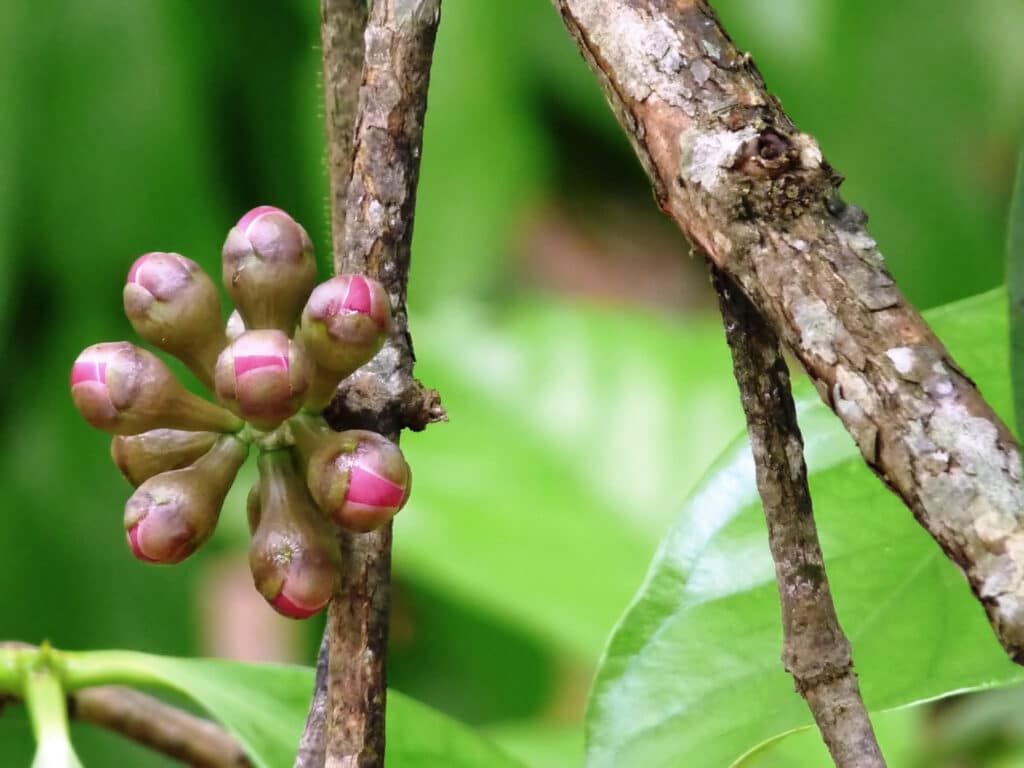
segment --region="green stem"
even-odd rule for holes
[[[23,687],[25,663],[25,658],[35,658],[38,654],[38,649],[29,649],[6,647],[0,647],[0,694],[7,694],[20,697],[23,693]]]
[[[128,651],[93,651],[81,653],[66,652],[55,653],[55,660],[61,672],[67,690],[73,692],[84,688],[102,685],[127,685],[135,687],[152,687],[166,689],[173,689],[166,679],[150,670],[151,657]]]
[[[59,679],[49,665],[47,655],[41,654],[37,664],[26,671],[24,679],[24,696],[37,746],[32,768],[83,768],[71,744],[68,724],[66,696]]]

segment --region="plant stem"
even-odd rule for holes
[[[750,56],[737,50],[707,0],[552,0],[598,79],[650,178],[659,205],[703,252],[742,289],[770,326],[791,349],[856,442],[867,465],[904,501],[948,556],[962,568],[1010,657],[1024,662],[1024,491],[1018,445],[1010,432],[895,285],[859,208],[844,204],[837,191],[841,178],[826,162],[814,138],[798,129],[768,90]]]
[[[64,691],[70,692],[70,712],[72,717],[104,727],[136,741],[152,749],[200,768],[244,768],[251,763],[234,737],[217,724],[173,707],[140,692],[110,684],[122,683],[181,692],[164,676],[151,671],[152,658],[129,651],[65,652],[18,643],[0,643],[0,694],[8,694],[25,699],[30,712],[39,711],[53,721],[54,695],[52,689],[55,684],[60,688],[61,708],[65,708]],[[53,680],[43,679],[37,687],[36,700],[42,702],[37,708],[29,697],[27,681],[42,670]],[[58,745],[59,725],[54,727],[53,743]],[[63,756],[65,748],[53,746],[54,754]]]
[[[840,625],[835,610],[816,529],[803,452],[803,443],[795,412],[788,370],[779,348],[777,336],[744,295],[720,270],[711,268],[747,423],[756,467],[757,483],[768,526],[770,547],[775,564],[781,602],[784,634],[783,662],[807,702],[838,768],[885,768],[885,762],[877,742],[854,674],[850,644]]]
[[[414,359],[408,328],[406,303],[415,203],[430,68],[441,0],[374,0],[365,31],[365,51],[354,133],[346,110],[337,108],[350,97],[352,56],[336,47],[351,38],[352,19],[343,17],[350,4],[324,0],[322,12],[328,143],[331,168],[335,268],[338,273],[359,273],[379,280],[388,290],[394,311],[393,333],[376,359],[344,382],[327,416],[333,428],[367,428],[397,439],[403,427],[420,428],[445,417],[436,393],[421,386],[412,375]],[[386,661],[390,595],[391,524],[369,534],[341,534],[343,564],[341,585],[330,607],[324,647],[328,657],[325,676],[318,675],[318,684],[296,766],[383,766],[385,745]],[[351,140],[351,176],[344,164],[335,160]],[[340,208],[344,204],[344,239],[339,234]],[[323,710],[327,721],[326,734],[317,716]],[[322,753],[317,741],[326,738]]]
[[[32,768],[82,768],[71,744],[67,714],[67,701],[60,681],[42,654],[35,665],[26,670],[24,681],[24,696],[37,746]]]
[[[69,692],[74,692],[89,687],[105,685],[124,685],[174,690],[163,676],[153,673],[151,669],[150,657],[130,651],[92,651],[80,653],[61,651],[53,651],[53,662],[60,670],[63,682]]]

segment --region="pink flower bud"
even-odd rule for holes
[[[326,606],[339,583],[340,553],[335,532],[310,497],[299,473],[291,449],[264,452],[259,458],[260,481],[258,494],[250,494],[250,522],[255,521],[255,529],[250,552],[250,564],[256,587],[275,610],[288,617],[300,619],[314,615]]]
[[[260,206],[246,213],[229,233],[223,248],[223,282],[248,329],[277,329],[289,334],[294,330],[301,309],[316,282],[316,264],[312,243],[305,230],[284,211],[270,206]]]
[[[383,436],[369,431],[353,430],[320,436],[319,445],[309,452],[306,462],[308,486],[315,501],[340,527],[357,532],[371,531],[390,521],[406,503],[411,486],[411,472],[398,446]],[[308,449],[310,443],[304,442],[303,447]]]
[[[316,364],[317,372],[307,406],[309,410],[321,410],[330,401],[339,382],[370,360],[380,349],[390,332],[391,324],[391,305],[387,292],[379,282],[359,275],[341,275],[328,280],[315,288],[303,310],[300,329],[297,337]]]
[[[142,255],[132,266],[123,293],[125,311],[134,328],[144,339],[179,358],[208,386],[212,386],[214,366],[218,355],[227,343],[221,326],[222,314],[220,298],[214,283],[195,262],[178,254],[155,252]]]
[[[144,481],[127,503],[125,510],[125,529],[129,545],[137,558],[145,562],[168,564],[180,562],[197,550],[213,533],[225,498],[248,452],[248,445],[233,436],[224,435],[209,451],[190,466],[156,475]]]
[[[270,430],[297,412],[305,397],[312,375],[312,367],[302,349],[279,330],[256,330],[244,332],[227,347],[218,359],[215,379],[217,393],[222,402],[234,412],[261,429]]]
[[[232,432],[242,428],[242,423],[229,412],[185,390],[168,367],[156,356],[127,342],[95,344],[83,351],[74,363],[71,374],[72,398],[78,410],[92,426],[114,434],[131,435],[162,428],[196,431]]]
[[[114,462],[132,485],[137,486],[154,475],[188,466],[209,451],[220,435],[213,432],[194,432],[166,429],[158,429],[131,436],[114,436],[110,450]]]

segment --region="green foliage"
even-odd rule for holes
[[[683,494],[742,423],[734,386],[728,383],[729,359],[720,324],[683,324],[652,314],[536,303],[492,317],[478,311],[418,323],[422,376],[444,392],[452,423],[403,443],[416,477],[409,508],[396,518],[396,561],[400,570],[540,634],[548,643],[584,658],[595,658],[610,628],[642,577],[643,566]],[[678,382],[684,382],[690,397],[680,397]]]
[[[742,437],[698,486],[661,548],[642,590],[612,636],[593,689],[587,723],[588,766],[669,766],[692,760],[711,765],[727,765],[761,743],[810,723],[810,715],[779,662],[782,644],[777,591],[748,443]],[[874,712],[963,691],[1024,680],[1024,672],[1005,657],[963,578],[892,493],[870,474],[848,435],[816,397],[805,390],[799,406],[816,515],[839,617],[850,639],[866,704]],[[1007,333],[1003,293],[998,291],[943,308],[928,318],[953,355],[969,369],[993,406],[1004,414],[1011,408],[1004,355]]]
[[[1015,186],[1010,208],[1008,226],[1007,263],[1007,286],[1009,303],[1010,359],[1010,373],[1014,390],[1014,403],[1017,431],[1019,435],[1024,422],[1024,151],[1019,160]]]

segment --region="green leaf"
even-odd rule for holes
[[[121,651],[65,653],[68,686],[77,688],[98,684],[122,683],[139,686],[157,686],[191,698],[236,736],[258,768],[289,768],[293,763],[306,718],[314,680],[313,669],[283,665],[256,665],[217,659],[184,659]],[[429,768],[440,765],[456,768],[523,768],[520,764],[487,740],[452,719],[394,691],[389,691],[387,710],[388,747],[387,762],[388,768]]]
[[[1007,285],[1009,297],[1010,337],[1010,371],[1013,383],[1016,424],[1018,435],[1024,425],[1024,150],[1019,157],[1015,186],[1009,214],[1007,256]]]
[[[570,768],[581,765],[583,760],[583,741],[582,728],[577,725],[554,724],[536,719],[526,721],[506,722],[488,726],[485,732],[493,740],[532,768]]]
[[[448,717],[412,699],[391,691],[388,702],[388,723],[387,768],[435,768],[440,765],[449,768],[524,768],[524,764],[513,758],[494,744]]]
[[[588,766],[654,767],[685,764],[727,765],[766,740],[810,723],[809,711],[779,662],[782,644],[777,591],[746,438],[731,447],[693,494],[654,561],[645,584],[610,640],[592,692],[587,720]],[[850,638],[865,701],[874,712],[962,691],[1007,684],[1024,679],[1024,670],[1008,662],[964,579],[899,501],[865,467],[853,443],[833,415],[804,385],[798,398],[816,514],[840,620]],[[929,314],[933,327],[1000,413],[1007,414],[1010,404],[1005,351],[1007,332],[1004,291],[995,291]]]
[[[520,626],[589,662],[599,654],[609,629],[638,585],[658,539],[690,488],[743,422],[734,387],[727,383],[731,364],[719,322],[677,320],[639,311],[573,307],[553,303],[521,305],[498,317],[466,309],[427,321],[414,317],[420,378],[442,391],[451,421],[402,441],[416,478],[409,508],[397,517],[394,561],[398,570]]]

